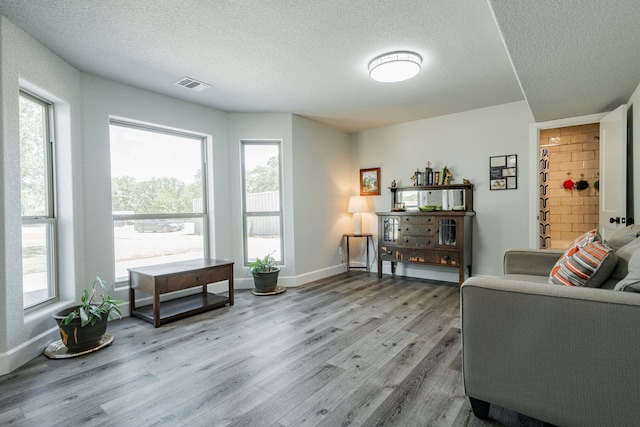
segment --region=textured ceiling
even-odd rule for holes
[[[616,103],[626,100],[640,80],[639,56],[629,45],[640,40],[631,20],[638,22],[638,0],[539,1],[433,0],[153,0],[0,0],[1,14],[82,71],[226,111],[239,112],[287,112],[309,117],[349,132],[527,99],[538,121],[606,110]],[[376,83],[368,77],[367,62],[377,55],[393,50],[413,50],[425,58],[422,72],[413,80],[392,84]],[[198,94],[172,84],[185,75],[206,82],[213,87]],[[600,12],[619,2],[624,6],[620,12]],[[608,64],[597,64],[603,51]],[[617,70],[614,75],[603,72],[610,69]]]
[[[544,121],[613,110],[627,101],[640,82],[640,0],[537,0],[533,1],[491,0],[495,15],[526,98],[537,121]]]

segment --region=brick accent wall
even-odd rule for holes
[[[599,123],[551,129],[541,130],[540,135],[540,147],[547,147],[549,155],[548,172],[548,183],[549,225],[552,248],[565,248],[579,235],[584,232],[598,227],[599,196],[593,185],[599,178]],[[563,188],[563,184],[568,178],[576,182],[583,180],[589,182],[589,188],[580,191],[575,188],[571,190]]]

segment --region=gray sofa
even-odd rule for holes
[[[579,287],[548,284],[549,273],[563,251],[516,249],[507,251],[504,257],[504,277],[470,277],[461,286],[462,347],[464,387],[476,417],[487,418],[491,403],[555,425],[564,426],[640,426],[640,292],[640,239],[637,233],[618,242],[616,267],[600,288]]]

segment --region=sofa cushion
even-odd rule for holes
[[[631,225],[626,227],[615,232],[606,242],[607,245],[616,251],[626,245],[640,236],[640,225]]]
[[[632,256],[640,249],[640,237],[639,237],[615,251],[618,258],[618,262],[611,276],[612,279],[622,280],[626,277],[629,271],[628,266]]]
[[[506,274],[499,277],[502,279],[508,280],[525,282],[538,283],[548,285],[548,276],[533,275],[523,274]]]
[[[598,287],[604,283],[616,266],[617,262],[617,257],[615,252],[605,244],[600,241],[600,237],[595,229],[582,235],[575,240],[569,249],[561,256],[552,269],[548,279],[549,283],[563,285],[589,287]]]
[[[636,251],[631,257],[628,263],[628,273],[626,277],[618,282],[618,283],[613,290],[636,292],[640,292],[640,251]]]

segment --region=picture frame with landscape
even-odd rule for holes
[[[370,168],[366,169],[360,169],[360,195],[363,196],[380,195],[380,168]]]

